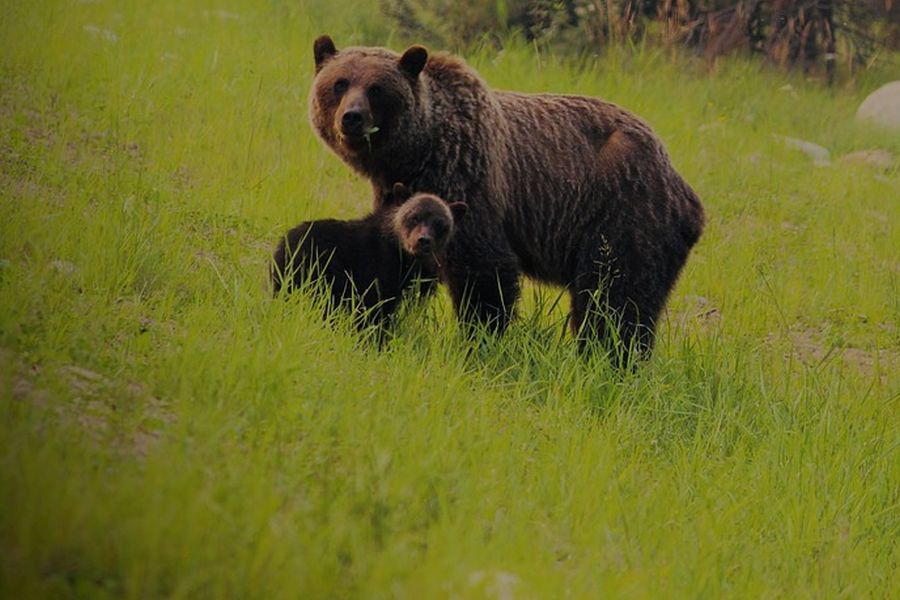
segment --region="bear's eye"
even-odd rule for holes
[[[371,100],[376,100],[380,98],[383,94],[383,88],[379,85],[372,85],[368,90],[368,95]]]
[[[349,87],[349,81],[346,79],[340,79],[335,82],[333,89],[336,95],[340,95],[347,91]]]

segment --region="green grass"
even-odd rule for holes
[[[375,9],[347,2],[226,2],[3,2],[0,41],[0,597],[472,598],[641,597],[888,597],[900,583],[900,173],[838,163],[820,168],[773,137],[782,134],[823,144],[837,156],[859,149],[884,148],[900,157],[900,136],[853,125],[854,108],[889,72],[829,90],[742,60],[723,61],[711,72],[648,48],[567,64],[515,42],[502,52],[474,49],[467,57],[496,88],[593,94],[620,103],[645,117],[663,137],[677,166],[705,200],[710,222],[671,299],[656,355],[635,374],[615,375],[601,357],[583,361],[561,333],[566,306],[553,306],[559,290],[529,286],[510,334],[471,350],[459,334],[445,295],[411,314],[384,352],[362,343],[345,327],[325,328],[310,301],[274,302],[267,286],[267,262],[279,234],[304,219],[361,215],[369,205],[367,185],[327,152],[307,125],[306,104],[315,35],[329,31],[337,42],[402,46]]]

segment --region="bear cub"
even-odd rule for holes
[[[289,231],[280,242],[273,258],[272,281],[275,295],[284,290],[289,292],[308,284],[327,297],[326,317],[337,309],[351,312],[358,328],[387,325],[405,295],[412,290],[426,296],[434,291],[442,258],[455,231],[456,225],[466,212],[467,206],[462,202],[447,202],[435,195],[423,193],[413,194],[406,186],[397,183],[384,206],[360,219],[350,220],[328,219],[304,222]]]

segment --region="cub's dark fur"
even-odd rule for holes
[[[361,219],[343,221],[330,219],[305,222],[289,231],[281,241],[274,255],[272,274],[273,287],[276,295],[282,290],[291,291],[308,283],[325,290],[329,297],[328,310],[353,310],[360,328],[372,325],[385,325],[397,309],[404,295],[416,286],[419,293],[428,294],[434,290],[439,262],[454,231],[456,219],[461,218],[466,208],[463,203],[446,203],[436,196],[428,194],[412,194],[403,185],[397,185],[385,206]]]
[[[567,287],[572,297],[571,327],[582,344],[595,339],[608,343],[617,337],[646,356],[652,347],[656,320],[704,224],[704,210],[696,194],[674,169],[660,140],[645,122],[620,107],[600,99],[580,96],[493,91],[462,59],[446,54],[430,55],[422,46],[411,46],[402,55],[381,47],[355,47],[338,51],[329,36],[321,36],[314,44],[316,74],[310,96],[310,119],[318,135],[345,162],[372,181],[375,207],[382,207],[394,181],[468,203],[470,214],[449,245],[442,272],[460,316],[467,322],[484,323],[502,332],[512,315],[522,274]]]

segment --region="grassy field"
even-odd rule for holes
[[[836,158],[853,151],[881,147],[900,157],[900,135],[854,126],[852,113],[866,93],[895,73],[878,73],[832,90],[737,59],[709,71],[649,48],[566,64],[525,45],[466,55],[493,87],[601,95],[644,116],[663,137],[677,166],[705,201],[710,222],[671,299],[655,357],[634,374],[615,375],[603,359],[581,360],[562,329],[566,305],[554,306],[560,290],[529,286],[510,334],[469,353],[444,295],[406,317],[397,337],[381,352],[360,341],[345,327],[325,328],[309,300],[272,301],[266,266],[279,234],[304,219],[360,216],[369,205],[368,189],[313,136],[305,114],[314,36],[328,31],[339,46],[360,43],[405,47],[375,10],[347,2],[3,2],[0,46],[0,596],[8,598],[551,598],[666,597],[837,598],[888,597],[900,587],[900,171],[839,162],[820,167],[775,136],[792,136],[825,145]]]

